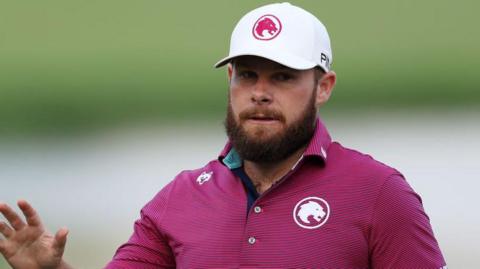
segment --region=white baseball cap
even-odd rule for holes
[[[325,27],[315,16],[301,8],[294,6],[289,3],[277,3],[263,6],[253,10],[242,17],[232,32],[229,55],[215,64],[217,68],[226,64],[236,57],[249,55],[262,57],[276,62],[288,67],[299,70],[305,70],[318,66],[327,72],[331,70],[332,58],[332,54],[329,36]]]

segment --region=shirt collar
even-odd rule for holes
[[[307,147],[302,157],[314,157],[319,158],[326,163],[327,159],[327,154],[329,146],[331,143],[331,137],[321,119],[317,117],[315,129],[314,134]],[[229,169],[233,169],[238,168],[242,166],[243,162],[237,152],[232,146],[231,142],[229,140],[218,157],[218,160],[228,167]]]

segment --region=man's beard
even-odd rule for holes
[[[231,103],[228,104],[227,115],[224,123],[226,131],[231,143],[242,159],[258,163],[271,163],[280,161],[285,159],[302,147],[307,145],[313,136],[315,130],[316,110],[315,103],[316,89],[315,89],[309,102],[299,118],[277,134],[269,138],[259,139],[264,135],[266,126],[255,130],[253,135],[247,133],[241,124],[236,121],[232,110]],[[259,107],[247,110],[239,114],[239,121],[242,122],[254,115],[262,113],[265,117],[276,119],[285,125],[285,118],[282,113],[275,111]]]

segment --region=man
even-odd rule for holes
[[[141,218],[135,223],[134,232],[129,241],[120,247],[106,268],[401,268],[446,268],[445,263],[418,195],[411,189],[399,172],[363,154],[343,147],[338,143],[332,141],[323,123],[317,116],[318,108],[328,101],[336,81],[336,75],[331,69],[332,55],[328,33],[320,21],[303,9],[284,3],[264,6],[249,12],[239,21],[232,34],[229,56],[217,63],[216,67],[228,64],[229,100],[225,125],[229,140],[219,157],[202,168],[182,172],[156,195],[141,211]],[[0,204],[0,210],[11,224],[0,224],[0,231],[6,238],[0,242],[0,250],[13,268],[70,268],[62,259],[67,233],[67,229],[61,229],[53,236],[46,232],[33,208],[25,201],[18,202],[26,218],[26,224],[5,204]]]

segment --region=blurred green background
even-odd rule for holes
[[[133,121],[174,121],[178,119],[223,117],[227,87],[225,70],[214,70],[212,64],[227,54],[230,33],[238,19],[248,11],[268,1],[130,1],[119,0],[88,1],[1,1],[0,18],[0,135],[83,132]],[[467,109],[480,105],[479,79],[477,73],[480,69],[480,39],[477,15],[480,5],[478,1],[412,1],[372,0],[368,1],[291,1],[317,15],[327,27],[331,36],[334,56],[333,67],[338,75],[338,83],[328,108],[328,113],[367,109],[416,107],[429,109],[459,107]]]

